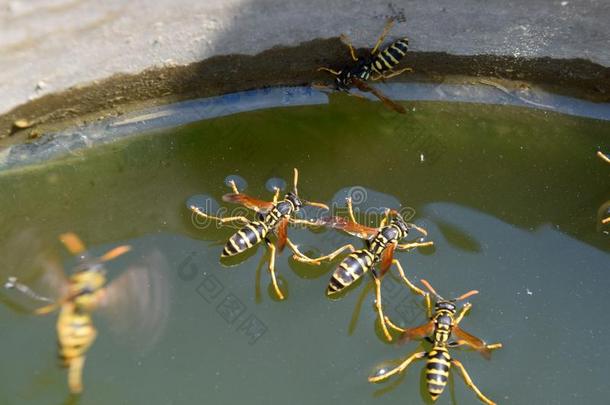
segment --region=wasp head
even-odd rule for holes
[[[340,74],[336,76],[335,81],[336,90],[341,91],[345,91],[345,92],[349,91],[352,84],[352,77],[351,72],[347,70],[342,70],[344,71],[340,71]]]
[[[402,239],[407,237],[409,232],[411,228],[407,222],[405,222],[403,218],[398,214],[396,214],[396,216],[393,220],[392,222],[400,229],[401,234],[399,238],[397,239]]]
[[[303,204],[302,200],[298,197],[296,193],[292,192],[290,192],[286,194],[285,199],[291,202],[294,207],[294,210],[297,211],[303,206]]]
[[[456,310],[456,305],[452,301],[440,300],[435,305],[436,312],[437,311],[443,310],[451,312],[453,314],[455,314]]]

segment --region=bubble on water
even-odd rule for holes
[[[388,368],[382,367],[373,372],[372,377],[380,377],[384,375],[388,372]]]
[[[220,209],[220,205],[216,199],[209,195],[205,194],[197,194],[190,197],[186,200],[186,205],[189,211],[193,205],[198,208],[202,211],[209,214],[213,215]]]
[[[278,188],[283,192],[286,188],[287,184],[285,180],[280,178],[275,177],[271,177],[273,178],[268,179],[265,185],[266,189],[271,192],[275,192],[275,189]]]
[[[231,187],[231,181],[233,181],[237,187],[239,191],[243,191],[243,190],[247,189],[248,184],[246,180],[242,177],[234,174],[235,175],[230,175],[225,178],[225,184],[229,187]]]

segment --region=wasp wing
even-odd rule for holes
[[[289,218],[283,218],[279,223],[277,229],[277,247],[279,252],[282,252],[286,244],[287,238],[288,226],[289,222]]]
[[[486,347],[485,342],[477,337],[466,332],[457,325],[453,327],[452,332],[457,338],[470,346],[481,354],[485,358],[488,360],[491,358],[491,350]]]
[[[399,341],[402,344],[406,343],[412,340],[421,339],[431,335],[434,330],[434,321],[432,320],[427,323],[423,325],[416,327],[412,328],[408,328],[403,332]]]
[[[233,193],[229,193],[222,196],[223,201],[235,203],[243,205],[248,208],[253,210],[257,212],[264,213],[270,210],[274,206],[273,202],[266,201],[260,200],[242,193],[237,194]]]
[[[33,313],[43,305],[47,305],[59,301],[68,294],[68,281],[59,258],[53,249],[44,243],[38,232],[32,229],[27,229],[11,235],[7,238],[0,249],[0,275],[4,288],[0,296],[0,300],[16,311],[26,313]]]
[[[390,268],[393,262],[393,256],[395,248],[396,248],[397,242],[394,242],[386,247],[382,254],[380,266],[380,276],[383,276]]]
[[[131,266],[119,276],[110,282],[105,289],[99,309],[110,325],[111,332],[122,340],[128,339],[131,343],[144,350],[151,348],[162,335],[168,320],[170,301],[170,288],[167,276],[169,267],[161,252],[155,251],[143,257],[141,263]]]
[[[346,219],[342,217],[338,217],[333,217],[323,218],[321,221],[324,225],[332,227],[332,228],[341,230],[352,235],[366,240],[370,239],[375,236],[378,232],[377,228],[368,227]]]
[[[386,96],[380,91],[374,87],[369,85],[363,81],[358,79],[353,79],[352,81],[356,87],[360,90],[364,92],[370,92],[374,95],[387,107],[397,112],[402,114],[406,114],[406,109],[402,105],[398,104]]]

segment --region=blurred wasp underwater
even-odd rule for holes
[[[371,269],[375,285],[376,295],[375,304],[383,332],[387,340],[391,342],[392,338],[386,326],[381,295],[381,280],[394,264],[402,280],[414,293],[424,296],[424,292],[413,284],[406,276],[400,262],[394,258],[394,251],[399,250],[405,251],[411,249],[433,245],[433,241],[420,242],[398,243],[407,237],[413,228],[427,237],[427,230],[407,222],[396,210],[386,210],[386,214],[377,228],[365,226],[357,222],[353,209],[352,200],[348,197],[347,204],[350,220],[340,217],[332,217],[321,220],[329,226],[365,240],[367,244],[365,248],[357,250],[350,244],[345,245],[327,255],[316,258],[311,258],[300,252],[294,256],[295,260],[306,263],[319,264],[324,261],[331,261],[346,251],[352,252],[346,256],[335,270],[332,275],[326,291],[327,295],[331,296],[339,293],[354,283]],[[379,272],[374,269],[375,265],[379,265]]]
[[[411,355],[394,368],[389,370],[381,369],[369,377],[369,382],[379,382],[404,371],[413,361],[426,358],[426,368],[425,372],[427,391],[434,402],[443,392],[449,377],[449,370],[452,365],[458,368],[466,384],[478,397],[483,402],[490,405],[495,404],[482,393],[474,384],[461,362],[452,358],[449,352],[449,348],[467,345],[482,354],[485,358],[490,359],[491,350],[502,348],[502,343],[496,343],[487,345],[480,339],[462,330],[459,325],[465,315],[471,308],[471,304],[467,302],[456,316],[457,308],[455,303],[478,293],[475,289],[468,292],[455,299],[446,300],[439,296],[429,283],[422,278],[422,282],[435,297],[436,301],[433,314],[430,295],[426,293],[426,305],[429,322],[418,327],[402,329],[386,318],[386,322],[394,329],[402,333],[402,342],[417,339],[424,339],[433,344],[431,350],[418,352]],[[458,340],[452,340],[453,335]]]
[[[82,374],[87,352],[96,339],[98,333],[93,323],[92,313],[100,309],[109,317],[113,331],[122,336],[129,336],[139,346],[151,343],[159,336],[165,325],[169,299],[168,288],[161,271],[167,266],[162,256],[157,251],[149,255],[144,265],[132,266],[108,283],[105,263],[129,252],[132,248],[126,244],[114,248],[97,258],[90,257],[79,237],[72,232],[60,235],[60,240],[70,253],[77,256],[79,263],[68,279],[58,265],[49,261],[44,264],[43,274],[37,274],[42,288],[48,288],[58,298],[52,299],[36,292],[29,286],[18,281],[17,277],[10,277],[4,286],[6,289],[15,290],[33,300],[51,303],[33,310],[34,314],[45,315],[60,309],[56,325],[58,341],[58,355],[61,366],[68,368],[68,385],[71,394],[79,394],[83,391]]]
[[[601,223],[605,225],[610,223],[610,216],[604,217],[609,214],[610,214],[610,201],[605,203],[600,207],[599,211],[599,215],[601,218]],[[610,163],[610,157],[602,152],[598,150],[597,155],[597,156],[607,163]]]
[[[395,102],[386,96],[380,91],[366,83],[369,79],[375,81],[388,79],[399,75],[407,71],[412,71],[411,67],[398,70],[393,70],[407,53],[409,43],[407,38],[398,39],[380,51],[380,47],[394,24],[394,20],[390,19],[386,24],[383,31],[376,44],[369,54],[362,58],[358,57],[354,48],[347,36],[343,33],[340,38],[348,47],[354,64],[337,71],[327,67],[320,67],[317,71],[326,71],[335,76],[334,89],[353,95],[357,95],[349,92],[351,87],[354,86],[363,92],[370,92],[380,100],[386,107],[404,115],[406,111],[403,106]],[[314,83],[313,87],[323,90],[331,87]]]
[[[297,188],[299,172],[294,168],[293,191],[287,193],[282,200],[279,200],[280,189],[275,187],[275,194],[272,201],[263,201],[240,192],[234,181],[229,182],[234,192],[223,196],[223,201],[241,204],[248,208],[253,210],[258,214],[256,220],[251,220],[243,216],[223,217],[214,216],[204,212],[199,208],[193,205],[189,208],[201,217],[218,221],[222,224],[235,222],[243,224],[241,228],[229,238],[221,254],[221,258],[232,257],[251,249],[264,241],[269,251],[269,265],[268,269],[271,275],[274,291],[279,299],[283,300],[284,296],[278,284],[275,271],[275,264],[276,252],[282,252],[287,243],[296,255],[300,254],[296,246],[288,237],[288,225],[319,226],[317,221],[298,219],[293,216],[305,205],[329,210],[328,206],[322,203],[308,201],[299,197]],[[276,236],[276,244],[272,243],[269,237],[273,232]]]

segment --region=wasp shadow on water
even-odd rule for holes
[[[439,230],[443,235],[446,241],[451,245],[457,249],[473,253],[477,253],[481,252],[481,244],[471,234],[457,226],[440,220],[434,220]]]

